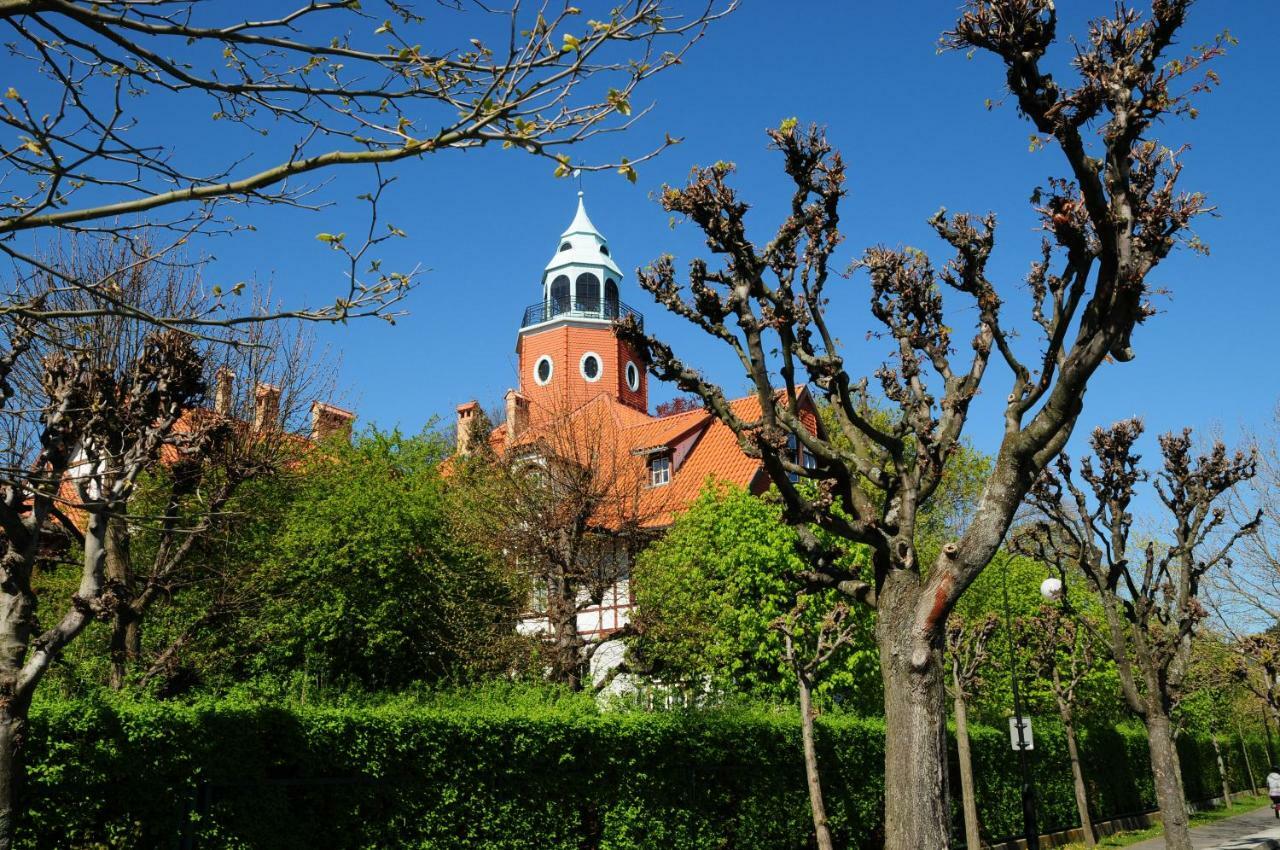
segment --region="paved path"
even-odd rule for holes
[[[1192,829],[1193,846],[1198,850],[1231,850],[1235,848],[1272,848],[1280,850],[1280,820],[1276,819],[1271,807],[1267,806],[1246,814],[1222,820]],[[1162,837],[1132,845],[1126,850],[1165,850],[1164,841]]]

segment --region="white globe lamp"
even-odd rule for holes
[[[1058,600],[1061,596],[1063,591],[1063,584],[1061,580],[1055,577],[1048,577],[1040,584],[1040,592],[1043,598],[1050,601]]]

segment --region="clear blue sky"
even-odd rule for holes
[[[577,154],[589,158],[641,152],[668,132],[686,141],[641,169],[636,186],[613,174],[585,177],[588,211],[626,272],[622,299],[644,311],[650,327],[734,393],[744,382],[721,347],[661,312],[634,283],[633,269],[668,251],[682,264],[703,251],[692,225],[672,228],[651,195],[663,182],[682,182],[692,165],[734,160],[758,240],[768,239],[789,196],[776,157],[766,151],[763,129],[788,116],[824,124],[848,162],[850,194],[842,214],[846,239],[842,267],[866,246],[912,244],[932,251],[939,265],[947,256],[924,222],[938,208],[998,213],[1000,225],[991,273],[1009,302],[1006,322],[1023,328],[1028,349],[1036,339],[1022,300],[1022,280],[1039,240],[1027,199],[1034,187],[1066,169],[1056,149],[1028,152],[1029,127],[1008,103],[988,112],[983,100],[1003,98],[1003,71],[992,57],[936,53],[936,38],[954,19],[957,1],[784,3],[744,0],[743,9],[713,29],[682,66],[652,81],[637,100],[656,108],[631,134]],[[1184,47],[1228,27],[1241,41],[1218,66],[1224,86],[1202,101],[1199,121],[1171,124],[1160,133],[1166,144],[1190,144],[1182,186],[1207,192],[1222,214],[1197,228],[1213,250],[1207,259],[1185,252],[1161,265],[1152,281],[1173,291],[1162,313],[1137,331],[1134,363],[1104,366],[1089,393],[1081,430],[1133,414],[1145,416],[1150,434],[1176,427],[1260,425],[1270,416],[1280,392],[1273,365],[1280,301],[1274,267],[1280,175],[1271,149],[1280,127],[1279,10],[1271,0],[1205,0],[1194,8]],[[452,417],[454,405],[473,397],[492,405],[516,379],[513,349],[521,308],[539,298],[539,274],[573,213],[577,184],[553,178],[548,163],[512,152],[444,153],[393,167],[398,179],[383,214],[410,235],[386,254],[388,267],[420,264],[429,269],[397,328],[373,321],[322,331],[322,338],[341,353],[346,400],[358,408],[361,422],[417,430],[433,416]],[[352,199],[368,181],[347,173],[320,191],[343,205],[320,212],[277,210],[252,215],[259,230],[211,243],[217,258],[211,279],[268,279],[285,302],[321,299],[342,285],[336,256],[313,238],[318,231],[358,231],[361,214]],[[870,372],[883,357],[882,343],[864,341],[872,326],[864,277],[833,284],[834,313],[853,364]],[[991,370],[967,433],[980,448],[995,448],[1009,375],[999,364]],[[1111,10],[1111,0],[1060,1],[1063,33],[1083,33],[1085,15]],[[423,2],[443,41],[460,37],[467,19]],[[202,156],[219,154],[197,135],[183,141]],[[971,315],[956,314],[955,327],[970,328]],[[672,393],[655,385],[655,401]],[[589,17],[598,3],[580,3]]]

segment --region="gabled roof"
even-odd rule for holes
[[[599,518],[607,525],[631,523],[650,528],[664,528],[696,499],[709,479],[745,488],[762,489],[766,480],[761,461],[744,453],[733,430],[702,408],[655,418],[629,407],[604,391],[581,406],[561,416],[540,416],[509,444],[505,425],[490,433],[489,443],[497,453],[523,448],[552,455],[581,455],[580,463],[592,458],[620,482],[608,516]],[[669,484],[650,486],[649,464],[653,456],[670,456],[673,462]],[[747,421],[759,420],[762,411],[757,397],[753,395],[730,401],[734,414]],[[817,417],[807,392],[802,395],[805,424],[816,431]]]

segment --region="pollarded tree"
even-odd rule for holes
[[[307,427],[340,428],[345,412],[319,403],[331,388],[331,374],[313,351],[305,322],[253,321],[239,326],[238,345],[199,344],[204,390],[174,425],[161,457],[143,471],[129,499],[121,500],[107,528],[105,582],[115,604],[110,612],[109,683],[118,690],[141,659],[144,624],[154,606],[222,575],[201,562],[200,551],[234,520],[236,492],[249,481],[279,475],[296,466],[308,444]],[[19,397],[38,397],[43,358],[59,352],[74,352],[100,368],[131,361],[146,344],[154,326],[136,315],[194,315],[202,308],[206,266],[157,262],[133,263],[128,274],[115,276],[114,295],[137,312],[98,313],[94,297],[82,289],[61,287],[54,276],[46,276],[41,301],[51,312],[77,315],[45,318],[24,362],[17,365],[12,380]],[[131,263],[122,242],[109,252],[68,251],[62,259],[65,273],[80,279],[96,279]],[[63,523],[63,531],[83,545],[83,529],[75,523]],[[62,511],[73,518],[79,511],[73,497],[66,492]],[[255,313],[268,311],[259,293]],[[170,663],[175,653],[161,651]]]
[[[794,672],[798,689],[805,771],[817,846],[821,850],[834,850],[825,809],[816,744],[815,723],[817,712],[812,699],[814,686],[824,668],[844,646],[854,644],[863,629],[846,602],[840,601],[825,611],[819,610],[816,626],[805,612],[814,607],[815,597],[801,593],[790,611],[771,624],[783,637],[785,661]]]
[[[661,0],[627,0],[593,20],[567,2],[536,6],[433,4],[431,24],[407,3],[387,2],[382,16],[355,0],[286,3],[249,20],[237,4],[122,0],[6,0],[0,6],[10,73],[0,105],[0,121],[7,131],[0,155],[7,167],[0,181],[0,250],[16,260],[19,271],[58,273],[36,252],[40,238],[59,233],[101,233],[128,240],[140,232],[136,215],[172,232],[177,245],[194,232],[235,228],[223,210],[243,204],[315,207],[307,179],[347,166],[384,164],[488,146],[512,147],[551,160],[561,176],[570,172],[569,146],[631,126],[633,98],[646,79],[675,65],[709,25],[736,5],[707,3],[684,15]],[[314,319],[337,320],[360,314],[381,314],[402,296],[410,278],[363,264],[341,295],[325,306],[293,311]],[[66,278],[64,283],[93,295],[98,311],[132,309],[113,295],[109,281]],[[668,137],[646,156],[574,166],[589,169],[617,168],[634,180],[634,165],[675,141]],[[2,311],[47,317],[47,305],[7,296]],[[151,316],[189,324],[226,322],[226,310],[201,315]],[[183,129],[216,146],[217,156],[184,141]],[[330,245],[340,248],[344,234],[320,234]],[[455,41],[443,35],[451,24],[460,28]]]
[[[694,221],[724,266],[691,263],[687,297],[669,256],[640,273],[641,283],[662,305],[731,348],[761,402],[762,417],[751,422],[733,414],[723,391],[662,341],[631,325],[624,333],[648,353],[654,374],[694,393],[734,431],[745,451],[759,458],[778,488],[807,560],[802,581],[835,588],[877,610],[877,640],[886,695],[886,846],[891,850],[949,846],[942,655],[946,621],[957,600],[996,553],[1028,488],[1071,436],[1091,376],[1105,359],[1130,360],[1133,327],[1150,316],[1148,275],[1189,233],[1190,221],[1208,210],[1203,195],[1178,190],[1179,155],[1150,136],[1156,122],[1191,112],[1190,97],[1213,81],[1184,83],[1222,50],[1218,42],[1176,62],[1165,55],[1184,20],[1190,0],[1157,0],[1147,20],[1125,7],[1093,23],[1070,63],[1080,82],[1067,88],[1041,64],[1057,33],[1057,13],[1051,0],[970,0],[943,45],[989,52],[1002,59],[1018,109],[1063,156],[1068,176],[1050,181],[1033,199],[1047,237],[1028,277],[1035,321],[1046,341],[1029,362],[1020,355],[985,267],[994,245],[995,216],[935,214],[929,223],[956,254],[938,270],[922,251],[871,248],[857,265],[871,277],[871,310],[889,357],[874,379],[894,415],[880,423],[869,415],[875,393],[867,380],[848,374],[840,341],[862,331],[839,332],[827,319],[832,256],[840,243],[839,204],[844,194],[845,165],[817,129],[800,130],[791,119],[768,134],[795,186],[788,216],[769,243],[759,247],[747,236],[746,205],[728,184],[734,167],[724,163],[696,171],[687,187],[663,189],[663,208]],[[1003,413],[1003,437],[978,506],[930,564],[921,564],[916,544],[917,513],[942,481],[994,352],[1013,375]],[[808,433],[797,414],[801,387],[808,384],[832,407],[840,440]],[[943,291],[952,291],[974,308],[974,333],[963,357],[954,349],[953,322],[943,316]],[[873,567],[870,580],[837,566],[837,549],[807,529],[812,524],[845,544],[869,547]],[[794,437],[814,461],[801,465],[787,446]],[[791,482],[791,477],[818,482],[818,496]]]
[[[1221,503],[1229,490],[1254,475],[1257,463],[1252,453],[1229,453],[1220,441],[1199,457],[1193,453],[1190,431],[1160,436],[1163,465],[1153,486],[1168,514],[1169,530],[1160,544],[1134,539],[1131,506],[1139,484],[1150,479],[1133,448],[1143,429],[1139,420],[1125,420],[1105,429],[1096,428],[1090,441],[1097,461],[1086,457],[1079,466],[1083,485],[1076,484],[1068,457],[1060,455],[1053,470],[1045,469],[1028,499],[1043,518],[1038,524],[1039,556],[1066,575],[1081,570],[1100,602],[1105,621],[1105,642],[1116,664],[1121,690],[1130,710],[1141,719],[1147,730],[1155,787],[1169,850],[1191,850],[1187,810],[1176,745],[1173,712],[1191,662],[1192,639],[1207,612],[1200,598],[1203,578],[1214,568],[1229,565],[1231,546],[1257,528],[1257,517],[1236,528],[1224,528],[1228,517]]]
[[[1088,803],[1088,792],[1079,753],[1076,726],[1076,709],[1085,679],[1093,669],[1095,659],[1094,638],[1089,630],[1081,626],[1074,615],[1065,612],[1059,607],[1045,604],[1032,620],[1027,631],[1034,654],[1034,660],[1041,676],[1048,683],[1062,722],[1071,766],[1076,803],[1086,846],[1091,847],[1097,844]]]
[[[31,351],[36,331],[30,318],[13,318],[6,349],[0,356],[0,398],[9,428],[20,438],[6,447],[6,467],[0,482],[0,674],[0,848],[10,848],[18,809],[16,790],[29,709],[38,686],[62,651],[96,618],[109,619],[117,602],[106,580],[109,526],[122,514],[141,475],[175,439],[174,424],[204,391],[203,362],[190,336],[175,330],[157,330],[144,337],[132,360],[99,364],[83,353],[54,351],[43,358],[39,393],[15,393],[10,380],[16,363]],[[82,540],[79,586],[54,618],[38,618],[32,572],[60,536],[60,528],[78,530]],[[72,488],[79,524],[64,511],[66,487]]]
[[[990,655],[989,642],[999,623],[999,619],[993,613],[970,621],[953,614],[948,623],[946,642],[946,649],[951,671],[949,687],[952,696],[962,794],[962,808],[967,848],[981,848],[981,841],[968,727],[968,703],[982,682],[982,669]]]

